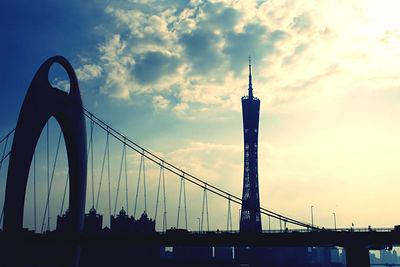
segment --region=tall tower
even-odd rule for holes
[[[244,173],[243,184],[242,203],[240,223],[240,232],[261,232],[260,202],[259,199],[258,174],[258,130],[259,120],[260,100],[253,96],[251,65],[251,59],[249,56],[249,79],[248,96],[242,97],[242,110],[243,120],[244,142]]]

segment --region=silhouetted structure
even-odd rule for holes
[[[242,204],[240,224],[240,232],[261,232],[261,224],[260,207],[258,181],[258,130],[259,118],[260,100],[253,96],[251,68],[251,60],[249,56],[249,81],[248,96],[242,97],[243,131],[244,129],[244,172],[243,185]]]
[[[85,214],[84,221],[84,233],[100,233],[102,230],[103,215],[98,214],[94,208],[93,206],[89,211],[89,213]],[[57,218],[56,231],[62,233],[67,233],[69,230],[70,217],[70,213],[67,209],[64,215],[58,215]]]
[[[101,215],[97,213],[95,208],[93,207],[92,207],[89,212],[88,214],[85,214],[84,223],[84,232],[87,233],[97,233],[101,231],[102,229],[103,215]]]
[[[34,151],[40,135],[47,121],[52,117],[56,119],[62,131],[67,149],[70,184],[69,208],[70,212],[69,226],[72,232],[78,234],[83,231],[83,226],[86,190],[87,159],[86,148],[86,130],[79,87],[76,75],[71,65],[64,57],[54,56],[44,62],[34,76],[24,100],[19,116],[13,141],[8,170],[4,210],[3,231],[8,232],[16,232],[21,231],[23,224],[24,205],[27,182]],[[49,70],[55,62],[64,67],[69,77],[70,83],[70,93],[54,89],[48,80]],[[49,219],[47,225],[49,228]]]
[[[68,231],[69,217],[70,217],[68,208],[65,213],[66,214],[58,215],[57,216],[56,231],[59,232],[66,232]]]
[[[69,188],[70,192],[69,207],[70,212],[67,226],[71,234],[78,235],[83,231],[84,214],[86,193],[87,158],[86,149],[86,130],[81,97],[76,75],[71,65],[64,57],[55,56],[48,59],[42,64],[32,80],[20,111],[12,145],[7,175],[7,180],[4,204],[3,231],[9,234],[18,234],[23,228],[24,203],[29,172],[35,148],[41,133],[48,120],[53,117],[57,120],[62,131],[67,149],[69,175],[70,179]],[[50,67],[55,63],[59,63],[66,71],[70,82],[70,93],[53,88],[48,79]],[[78,247],[72,244],[59,250],[64,252],[63,261],[65,265],[76,266],[79,255]],[[13,246],[8,246],[5,254],[7,258],[2,261],[7,262],[12,262],[14,266],[19,266],[15,262],[22,258]],[[50,231],[50,219],[48,215],[47,228]]]
[[[131,216],[132,217],[129,217],[123,207],[122,208],[119,213],[116,217],[112,216],[111,217],[111,231],[116,232],[122,232],[127,233],[131,232],[146,233],[151,233],[155,232],[155,221],[151,219],[149,219],[146,212],[145,212],[141,215],[140,219],[136,220]]]

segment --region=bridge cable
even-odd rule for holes
[[[226,228],[228,232],[231,232],[232,230],[232,224],[231,207],[231,198],[229,194],[228,199],[228,203],[227,220],[227,226]]]
[[[144,156],[143,158],[143,182],[144,198],[144,204],[145,208],[144,211],[147,215],[147,202],[146,185],[146,180],[145,163],[145,158]],[[144,155],[144,153],[143,151],[143,157]]]
[[[3,160],[9,155],[11,151],[5,156],[5,153],[7,148],[9,137],[8,139],[9,135],[7,135],[5,140],[5,144],[3,150],[1,158],[0,167],[0,173],[2,168],[3,162]]]
[[[0,174],[1,172],[2,166],[4,159],[5,159],[10,155],[11,151],[7,153],[6,157],[5,154],[4,156],[7,147],[8,141],[8,139],[10,135],[15,129],[12,131],[3,138],[0,143],[1,143],[5,140],[6,140],[3,150],[1,159],[0,164]],[[0,217],[0,221],[1,223],[3,219],[4,207],[4,202],[3,204],[2,211]]]
[[[167,227],[167,217],[166,200],[165,183],[165,175],[163,161],[162,164],[162,174],[163,190],[164,203],[163,222],[163,231],[166,231]]]
[[[42,223],[41,232],[43,232],[43,230],[45,223],[46,213],[47,215],[47,222],[48,220],[47,226],[47,230],[50,231],[50,195],[53,182],[56,164],[57,162],[59,149],[62,135],[62,132],[60,128],[60,130],[56,152],[52,170],[51,181],[49,178],[49,183],[46,202],[45,211]]]
[[[187,212],[187,207],[186,202],[187,204],[186,197],[185,181],[184,177],[182,177],[183,185],[184,202],[185,218],[185,229],[188,229]]]
[[[108,197],[109,211],[110,225],[111,227],[111,192],[110,169],[110,159],[109,154],[110,156],[109,149],[109,134],[107,130],[107,135],[106,140],[108,145],[107,146],[107,158],[108,180]]]
[[[104,169],[106,158],[108,143],[108,135],[107,133],[107,138],[105,144],[104,152],[103,157],[101,170],[100,175],[100,180],[97,194],[96,203],[95,209],[97,210],[98,209],[99,199],[101,192],[102,183],[104,175]]]
[[[137,208],[138,196],[140,184],[141,174],[142,170],[143,158],[143,154],[141,154],[140,163],[139,167],[138,180],[136,190],[135,201],[134,210],[134,214],[133,215],[135,219],[136,217],[136,212]]]
[[[3,141],[7,140],[6,142],[8,142],[8,141],[9,136],[13,133],[15,132],[16,128],[15,128],[9,132],[0,140],[0,144],[4,142]]]
[[[207,184],[205,184],[203,194],[202,212],[201,219],[201,230],[199,231],[203,231],[204,212],[205,207],[206,208],[207,224],[207,231],[209,231],[209,222],[208,207],[207,190]]]
[[[154,217],[153,217],[155,222],[157,222],[157,214],[159,201],[159,197],[161,184],[161,180],[163,167],[161,166],[160,165],[160,170],[159,175],[157,191],[156,201]]]
[[[118,200],[120,186],[120,182],[122,173],[123,162],[124,158],[124,152],[126,148],[125,144],[123,144],[123,146],[121,158],[120,168],[118,182],[116,195],[116,199],[114,209],[114,216],[116,215],[116,211]]]
[[[128,184],[127,167],[127,162],[126,151],[126,147],[124,150],[124,159],[125,163],[124,161],[125,173],[125,189],[126,203],[127,213],[129,210],[128,191]]]
[[[3,158],[1,158],[0,163],[1,165],[4,161],[5,160],[11,155],[11,151],[9,151]],[[1,171],[1,167],[0,169]]]
[[[268,219],[269,231],[271,231],[271,216],[268,215]]]
[[[179,229],[179,225],[180,209],[181,202],[182,188],[182,184],[184,180],[182,176],[181,178],[180,185],[179,195],[178,208],[177,217],[177,221],[176,228]]]
[[[82,107],[85,116],[94,120],[97,125],[104,130],[109,132],[112,136],[121,142],[125,139],[129,143],[125,144],[130,148],[138,153],[146,152],[146,158],[159,165],[163,162],[165,163],[164,168],[173,173],[182,178],[182,175],[186,174],[185,179],[194,184],[198,186],[203,188],[204,181],[186,172],[172,164],[164,161],[159,157],[153,154],[117,131],[83,107]],[[283,220],[293,224],[311,229],[320,229],[316,226],[313,226],[308,223],[305,223],[300,221],[280,214],[264,208],[260,207],[260,212],[265,215],[268,215],[274,218]],[[223,190],[215,186],[209,184],[209,191],[217,195],[226,199],[229,194],[232,198],[231,201],[237,204],[242,205],[242,199]]]
[[[67,188],[68,183],[69,179],[69,170],[68,170],[65,183],[63,195],[61,207],[60,212],[60,214],[58,215],[62,216],[64,205],[65,199]]]
[[[94,123],[92,119],[90,129],[90,144],[91,162],[91,182],[92,200],[92,206],[94,209],[94,166],[93,149],[94,145],[93,144],[93,133]]]

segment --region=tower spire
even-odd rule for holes
[[[249,56],[249,86],[248,91],[249,99],[252,99],[253,97],[252,79],[251,68],[251,56]]]

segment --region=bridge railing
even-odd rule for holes
[[[394,228],[339,228],[335,229],[331,228],[318,231],[310,229],[306,229],[302,228],[303,229],[279,229],[263,230],[262,233],[265,234],[288,233],[300,233],[317,232],[324,231],[347,232],[355,232],[359,233],[364,232],[390,232],[394,231]],[[160,232],[160,234],[170,233],[193,234],[238,234],[241,232],[238,230],[234,230],[228,231],[224,230],[206,231],[188,231],[184,229],[171,229],[164,232]]]

